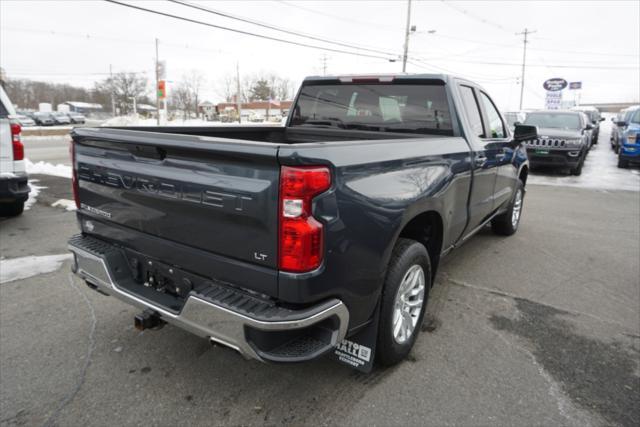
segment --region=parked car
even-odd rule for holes
[[[55,121],[50,112],[36,112],[31,116],[37,125],[42,126],[51,126],[55,125]]]
[[[81,233],[70,240],[74,272],[91,287],[145,310],[134,321],[139,330],[170,322],[207,339],[231,347],[249,358],[277,362],[301,362],[330,352],[335,358],[364,370],[374,359],[389,366],[406,357],[417,339],[432,283],[442,257],[490,223],[495,233],[508,236],[518,231],[529,167],[523,142],[536,138],[536,127],[519,125],[512,134],[486,91],[472,82],[445,75],[406,75],[375,77],[312,77],[304,80],[286,126],[77,128],[72,131],[73,187]]]
[[[589,132],[593,127],[588,121],[583,113],[575,111],[546,110],[528,113],[524,123],[538,128],[539,137],[527,142],[528,157],[532,167],[543,166],[568,168],[573,175],[581,175],[585,158],[589,149]]]
[[[601,115],[599,110],[595,107],[591,106],[578,106],[571,108],[571,110],[584,112],[588,117],[593,127],[592,134],[592,144],[594,145],[598,143],[599,134],[600,128],[600,122],[604,121],[604,119]]]
[[[71,124],[71,121],[69,116],[64,112],[52,112],[51,115],[56,125],[66,125]]]
[[[640,106],[633,106],[621,110],[615,117],[612,117],[611,135],[610,140],[612,147],[616,154],[618,154],[620,149],[620,143],[621,135],[625,130],[625,128],[629,122],[630,116],[635,109],[640,107]]]
[[[15,110],[4,89],[0,85],[0,216],[13,216],[20,215],[23,211],[25,202],[30,191],[24,160],[24,146],[21,140],[21,126],[17,119],[13,118],[16,114]]]
[[[86,120],[85,116],[80,113],[74,112],[70,112],[66,113],[69,118],[71,123],[74,124],[83,124],[87,121]]]
[[[35,121],[31,118],[25,115],[20,114],[16,114],[14,117],[22,127],[26,127],[35,126]]]
[[[588,150],[592,150],[591,149],[594,144],[594,131],[593,124],[591,128],[586,128],[585,127],[584,132],[587,137],[588,143]],[[591,121],[589,117],[586,113],[582,112],[578,112],[582,116],[583,122],[584,123],[591,123]]]
[[[526,113],[522,111],[513,111],[509,112],[505,112],[504,115],[507,124],[512,131],[514,130],[516,124],[520,124],[523,123],[526,117]]]
[[[618,157],[618,167],[623,168],[628,167],[630,163],[635,163],[640,162],[640,107],[637,107],[628,111],[624,116],[625,120],[617,124],[623,129],[620,134]]]

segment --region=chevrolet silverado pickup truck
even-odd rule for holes
[[[528,165],[524,141],[536,138],[536,127],[517,125],[512,135],[487,91],[470,81],[445,75],[308,77],[301,85],[286,126],[75,128],[72,134],[73,187],[81,233],[70,239],[69,246],[74,255],[73,271],[92,288],[143,309],[134,322],[140,330],[169,323],[239,351],[244,357],[273,362],[301,362],[329,354],[359,369],[365,363],[395,364],[407,356],[417,337],[440,259],[489,223],[497,234],[515,234],[522,214]]]

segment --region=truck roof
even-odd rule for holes
[[[319,76],[309,76],[305,78],[303,82],[330,81],[334,81],[351,82],[355,80],[364,82],[369,81],[391,82],[396,79],[411,79],[422,80],[426,79],[441,80],[447,83],[453,76],[446,74],[442,74],[420,73],[416,74],[408,73],[372,73],[370,74],[348,74]]]

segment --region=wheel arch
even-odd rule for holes
[[[429,210],[420,213],[414,216],[403,226],[395,240],[394,245],[399,238],[408,238],[422,243],[426,248],[429,255],[432,270],[431,272],[432,284],[439,264],[443,241],[444,229],[442,217],[439,212],[433,210]]]

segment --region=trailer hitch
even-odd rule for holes
[[[151,309],[146,309],[141,313],[134,317],[134,322],[135,328],[141,331],[148,329],[159,329],[163,327],[166,323],[160,316],[157,312]]]

